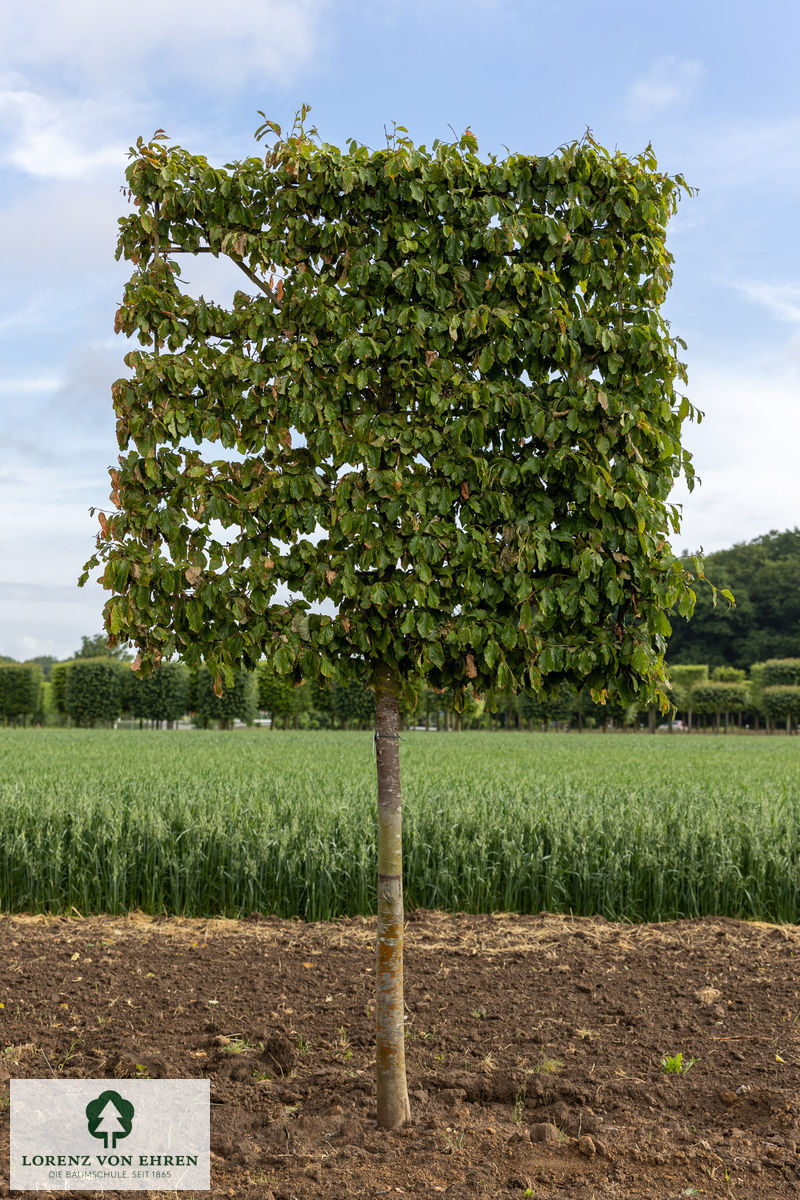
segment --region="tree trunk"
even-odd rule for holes
[[[647,713],[648,719],[648,731],[651,735],[656,733],[656,710],[654,706],[650,706]]]
[[[404,1048],[403,932],[404,921],[402,881],[402,810],[399,749],[398,675],[396,670],[381,662],[375,669],[376,727],[375,735],[378,789],[378,892],[376,1037],[377,1125],[383,1129],[396,1129],[411,1119],[407,1089]]]

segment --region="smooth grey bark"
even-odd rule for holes
[[[376,1035],[377,1123],[379,1128],[394,1130],[410,1120],[410,1115],[405,1066],[403,960],[404,919],[402,877],[402,808],[399,749],[398,671],[381,662],[375,669],[376,728],[375,737],[378,790],[378,917],[376,956]]]

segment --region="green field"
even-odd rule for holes
[[[406,906],[469,911],[556,911],[638,921],[711,914],[800,922],[800,738],[517,734],[404,733],[401,745],[405,819]],[[161,912],[194,915],[269,913],[313,919],[374,912],[376,798],[370,733],[0,730],[0,909],[4,911]]]

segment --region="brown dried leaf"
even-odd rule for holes
[[[213,688],[215,695],[220,699],[223,695],[224,690],[223,688],[222,679],[220,675],[217,675],[214,682],[214,688]]]
[[[604,409],[607,413],[609,409],[608,401],[605,395],[602,391],[598,391],[597,397],[599,405]]]
[[[279,431],[279,441],[287,451],[292,448],[292,442],[290,430],[286,428]]]
[[[346,634],[350,632],[350,620],[346,617],[341,617],[341,624]]]
[[[276,291],[276,295],[279,302],[281,302],[283,298],[284,287],[283,280],[279,279],[277,284]]]
[[[466,674],[469,679],[473,679],[477,677],[478,674],[473,655],[469,652],[466,656]]]
[[[201,569],[195,566],[191,566],[186,569],[185,574],[187,581],[191,587],[196,587],[202,576],[202,572]]]
[[[130,665],[130,669],[133,671],[138,671],[141,665],[141,655],[138,651],[134,660]]]
[[[121,506],[120,497],[118,491],[112,490],[110,494],[109,493],[109,498],[114,505],[119,509]]]
[[[108,519],[102,511],[98,513],[99,523],[101,527],[103,538],[108,539],[109,535]]]
[[[328,569],[325,573],[325,577],[328,584],[332,584],[336,577],[336,571],[332,569]]]
[[[431,365],[439,356],[438,352],[434,350],[429,350],[431,351],[426,351],[425,360],[426,358],[426,367],[430,367]]]
[[[467,500],[469,497],[469,489],[468,485],[466,481],[461,483],[460,493],[462,500]]]

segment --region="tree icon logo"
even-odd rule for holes
[[[113,1090],[106,1090],[88,1104],[85,1110],[90,1134],[94,1137],[103,1139],[105,1149],[114,1149],[118,1139],[127,1137],[131,1131],[135,1107]]]

